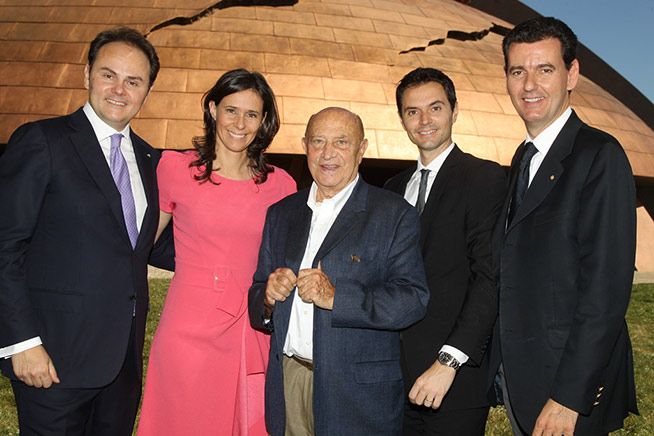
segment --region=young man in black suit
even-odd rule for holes
[[[148,298],[147,267],[159,218],[158,194],[155,170],[160,155],[130,129],[129,124],[147,98],[159,69],[159,61],[153,46],[136,30],[122,28],[100,32],[91,44],[84,79],[90,96],[84,107],[69,115],[25,124],[13,134],[0,161],[0,202],[4,210],[0,218],[0,352],[2,373],[11,379],[17,406],[21,435],[131,435],[141,391],[142,353]]]
[[[516,110],[525,123],[527,136],[513,158],[507,195],[493,233],[493,259],[499,291],[499,316],[493,339],[490,380],[501,367],[505,403],[515,434],[548,435],[602,435],[620,428],[629,411],[636,412],[632,354],[625,316],[630,297],[634,267],[636,226],[634,181],[627,156],[615,138],[582,122],[570,107],[570,95],[579,78],[579,63],[576,57],[577,38],[569,27],[555,18],[539,17],[521,23],[508,33],[503,43],[507,89]]]
[[[405,406],[404,435],[483,435],[489,406],[486,394],[488,359],[486,349],[497,313],[497,294],[492,282],[490,235],[504,195],[506,182],[505,173],[497,163],[480,159],[461,151],[452,140],[452,127],[457,118],[458,110],[454,85],[448,76],[435,68],[419,68],[405,75],[397,87],[396,96],[399,115],[410,140],[418,147],[420,158],[416,164],[388,181],[385,187],[400,194],[421,213],[421,249],[431,296],[426,318],[402,332],[405,378],[408,396]]]

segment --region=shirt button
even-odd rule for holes
[[[306,311],[304,311],[304,315],[307,315],[309,313]]]
[[[308,341],[306,341],[306,345],[310,345],[310,342]]]

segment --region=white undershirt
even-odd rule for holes
[[[359,178],[358,173],[354,180],[334,196],[321,202],[316,201],[317,186],[315,182],[312,183],[306,205],[311,208],[312,212],[310,231],[304,254],[299,269],[306,269],[312,267],[315,256],[332,226],[344,206],[350,197]],[[295,287],[288,329],[283,350],[284,354],[288,356],[296,355],[304,359],[313,360],[313,322],[314,304],[304,302],[299,296]]]

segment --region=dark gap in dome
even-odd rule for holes
[[[494,33],[503,36],[507,34],[510,29],[493,23],[492,27],[480,31],[472,32],[467,32],[456,30],[452,30],[448,31],[446,38],[441,38],[429,41],[426,46],[413,47],[399,52],[399,54],[405,54],[411,52],[417,52],[415,51],[423,52],[427,47],[435,45],[442,45],[446,43],[446,39],[452,39],[462,41],[477,41],[482,39],[490,33]]]

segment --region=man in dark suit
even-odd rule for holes
[[[556,435],[602,435],[620,428],[629,411],[636,412],[631,345],[624,317],[629,302],[634,268],[636,222],[634,182],[629,162],[621,146],[612,136],[584,124],[569,107],[569,96],[579,78],[579,64],[576,58],[576,35],[562,22],[553,18],[539,17],[519,24],[505,36],[503,45],[508,93],[527,130],[526,141],[518,148],[511,165],[508,193],[493,233],[493,259],[499,291],[499,316],[493,338],[490,378],[499,368],[503,378],[503,395],[515,434]]]
[[[416,164],[388,181],[385,187],[402,195],[421,212],[421,232],[420,245],[431,296],[427,314],[424,319],[402,332],[402,342],[407,398],[405,402],[404,435],[483,435],[490,404],[486,394],[488,363],[487,347],[497,313],[497,293],[493,284],[490,239],[491,231],[503,199],[506,186],[506,175],[497,163],[479,159],[460,150],[452,141],[452,127],[457,118],[458,110],[454,85],[447,75],[433,68],[419,68],[407,74],[399,83],[396,92],[398,112],[410,140],[418,147],[420,158]]]
[[[67,116],[25,124],[13,134],[0,161],[0,202],[3,206],[0,223],[0,364],[4,375],[11,378],[17,406],[21,435],[131,435],[141,390],[142,352],[148,297],[147,268],[159,215],[157,183],[155,175],[158,153],[129,129],[129,123],[145,101],[159,70],[159,61],[153,46],[134,29],[120,28],[99,33],[91,44],[85,71],[85,85],[90,97],[84,107]]]
[[[402,422],[403,385],[400,358],[400,330],[424,317],[429,297],[418,246],[418,214],[402,198],[390,192],[366,184],[357,174],[367,144],[361,119],[343,108],[328,108],[310,117],[302,143],[314,182],[310,189],[299,192],[271,206],[267,215],[257,269],[249,297],[250,318],[254,328],[271,330],[271,348],[266,383],[266,426],[272,436],[345,435],[369,436],[400,435]]]

